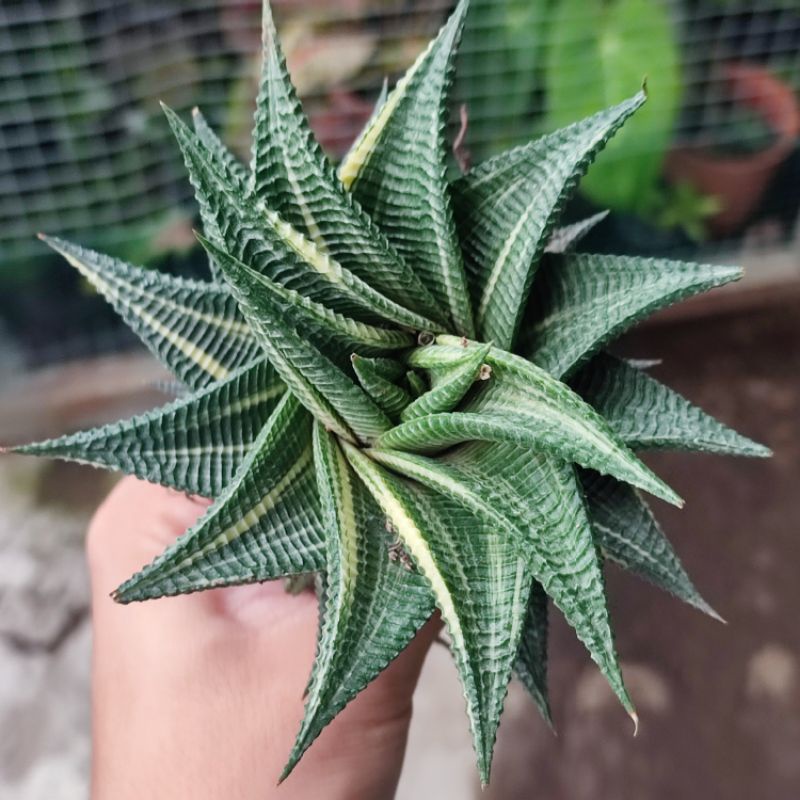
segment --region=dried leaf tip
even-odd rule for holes
[[[638,736],[639,728],[639,717],[637,712],[633,710],[629,711],[629,715],[633,723],[634,727],[633,736],[636,737]]]

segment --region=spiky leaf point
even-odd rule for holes
[[[263,64],[253,137],[252,190],[254,197],[304,235],[334,260],[385,295],[404,305],[409,305],[442,324],[445,320],[432,297],[414,272],[390,245],[385,236],[345,190],[311,132],[286,68],[269,4],[263,2]]]
[[[699,451],[755,457],[766,457],[772,454],[769,449],[743,436],[715,419],[640,369],[623,360],[607,354],[599,354],[575,375],[572,385],[606,420],[629,447],[647,449],[673,449]]]
[[[413,329],[438,329],[434,322],[388,298],[334,260],[329,255],[273,211],[246,198],[215,168],[213,160],[198,138],[172,110],[164,105],[164,111],[183,154],[199,204],[203,207],[207,238],[234,257],[244,261],[274,280],[341,313],[370,321],[381,320]]]
[[[515,673],[531,696],[542,716],[552,729],[553,723],[548,696],[547,683],[548,612],[546,593],[540,584],[534,581],[531,590],[524,627],[514,668]]]
[[[530,144],[489,160],[453,184],[454,205],[476,311],[476,326],[479,337],[507,350],[513,344],[540,257],[546,246],[557,215],[596,155],[610,138],[645,101],[645,94],[641,92],[633,98],[569,127],[543,137]]]
[[[192,388],[201,388],[215,381],[227,379],[233,371],[261,356],[261,348],[239,312],[235,301],[224,288],[207,283],[185,280],[137,267],[54,237],[40,236],[42,240],[59,253],[89,281],[112,305],[155,356],[178,378]]]
[[[321,604],[321,630],[312,678],[308,689],[305,715],[282,779],[289,774],[307,748],[339,711],[404,649],[433,611],[433,602],[424,577],[389,559],[387,546],[391,542],[385,529],[385,517],[349,466],[335,439],[317,424],[314,430],[314,455],[326,543],[326,565]]]
[[[576,254],[548,256],[540,271],[523,337],[523,347],[530,360],[559,378],[568,375],[609,342],[635,323],[656,311],[691,296],[739,279],[743,271],[734,267],[688,263],[663,259],[645,259],[636,257]]]
[[[275,410],[234,477],[202,518],[151,564],[121,585],[115,593],[115,599],[124,603],[224,586],[256,582],[299,573],[315,572],[324,568],[325,559],[311,438],[311,417],[288,392]]]
[[[451,361],[439,368],[429,367],[431,375],[432,388],[420,396],[403,410],[401,418],[404,422],[436,413],[451,411],[459,404],[473,384],[479,377],[483,363],[490,349],[490,344],[465,349],[461,361]],[[409,363],[414,363],[412,358]]]
[[[195,133],[213,159],[215,167],[232,185],[242,192],[246,191],[250,177],[249,172],[242,162],[228,149],[211,127],[199,108],[195,107],[192,111],[192,119]]]
[[[243,313],[279,375],[298,399],[326,428],[351,441],[370,442],[391,427],[392,423],[384,413],[355,382],[312,344],[298,331],[290,316],[276,301],[272,294],[264,290],[264,284],[259,274],[234,258],[218,261],[224,276]]]
[[[407,263],[414,269],[433,296],[439,308],[446,309],[457,334],[474,336],[474,328],[461,251],[458,245],[447,177],[445,130],[447,118],[447,94],[452,82],[455,52],[458,46],[469,1],[461,0],[455,10],[436,38],[400,81],[340,168],[339,174],[344,186],[350,190]]]
[[[551,236],[545,249],[546,253],[562,254],[571,251],[588,233],[608,216],[608,211],[602,211],[580,221],[556,229]]]
[[[419,484],[410,484],[383,469],[361,451],[343,443],[348,459],[392,524],[417,568],[428,582],[448,631],[452,649],[464,690],[481,779],[484,784],[488,781],[497,727],[521,633],[531,582],[531,574],[505,536],[483,525],[461,506]]]
[[[215,167],[226,179],[231,185],[236,187],[240,192],[244,192],[248,184],[249,177],[246,169],[236,157],[228,150],[208,123],[199,108],[195,107],[192,111],[192,116],[195,133],[206,149],[213,161]],[[201,220],[207,236],[214,237],[216,232],[216,224],[207,205],[203,204],[200,208]],[[220,278],[217,266],[210,256],[209,263],[212,275],[216,279]],[[223,244],[218,240],[217,244]]]
[[[702,597],[694,586],[674,550],[643,499],[630,487],[592,472],[582,472],[582,480],[586,493],[587,505],[597,546],[606,557],[716,619],[721,618]]]
[[[381,112],[389,96],[389,85],[388,78],[384,78],[379,95],[377,97],[371,113],[358,136],[355,138],[350,147],[341,161],[342,165],[352,158],[354,151],[359,145],[366,133],[372,126]]]
[[[354,371],[363,389],[392,420],[397,420],[402,412],[412,401],[410,394],[403,388],[386,377],[380,366],[376,366],[376,360],[363,357],[354,353],[351,359]],[[398,366],[398,362],[389,362]]]
[[[456,412],[432,414],[405,422],[382,434],[377,442],[377,446],[425,453],[435,452],[459,443],[477,440],[511,443],[535,452],[548,452],[557,457],[627,481],[673,504],[680,505],[681,499],[656,476],[625,446],[596,412],[565,385],[558,382],[546,372],[518,357],[492,348],[486,357],[492,368],[492,379],[483,384]],[[413,358],[419,366],[428,351],[435,362],[450,352],[454,360],[462,358],[463,348],[451,344],[453,337],[440,337],[441,344],[419,349]]]
[[[531,544],[528,559],[534,576],[561,611],[603,673],[623,706],[636,722],[634,707],[625,688],[618,662],[605,599],[605,590],[588,516],[574,468],[547,456],[533,455],[521,448],[506,444],[474,443],[455,450],[446,457],[448,463],[495,493],[495,503],[519,530],[528,530]]]
[[[205,388],[156,410],[90,430],[15,448],[17,453],[58,458],[112,469],[172,488],[210,498],[218,496],[230,481],[286,390],[273,369],[263,358],[249,366],[238,370],[228,379]]]

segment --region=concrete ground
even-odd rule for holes
[[[800,500],[797,484],[800,476],[800,301],[758,311],[649,327],[621,344],[624,354],[665,359],[654,373],[726,422],[773,447],[776,455],[770,462],[668,454],[648,459],[688,501],[682,513],[658,503],[657,514],[700,589],[730,624],[718,624],[631,577],[609,569],[609,593],[618,642],[631,692],[640,710],[641,732],[634,740],[629,722],[565,624],[554,614],[551,641],[551,692],[558,737],[549,732],[520,688],[512,685],[500,733],[491,788],[481,795],[477,784],[460,688],[447,652],[437,646],[429,657],[415,703],[415,716],[399,800],[422,797],[518,800],[605,800],[695,798],[795,800],[800,794],[800,585],[798,581]],[[68,466],[45,466],[21,458],[0,461],[0,731],[0,797],[18,800],[84,799],[88,760],[88,659],[90,640],[81,542],[88,513],[107,485],[99,472]]]

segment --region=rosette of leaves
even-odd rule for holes
[[[604,594],[602,561],[612,559],[710,614],[651,514],[641,491],[679,505],[680,499],[633,454],[641,448],[671,448],[763,456],[769,451],[715,421],[635,365],[604,352],[611,339],[652,311],[740,277],[738,268],[569,252],[591,222],[558,229],[558,213],[598,151],[645,100],[644,94],[492,159],[449,183],[445,129],[455,53],[469,3],[462,0],[440,33],[379,106],[337,172],[314,141],[285,68],[269,7],[264,6],[264,61],[249,169],[235,160],[196,111],[193,130],[167,109],[199,202],[213,280],[199,283],[142,270],[58,239],[45,239],[100,290],[188,391],[163,408],[111,425],[17,448],[18,452],[62,458],[119,470],[214,501],[196,525],[113,594],[120,603],[300,575],[315,575],[320,604],[319,638],[302,724],[284,776],[337,713],[400,653],[437,608],[442,617],[463,688],[481,779],[488,781],[495,736],[509,680],[516,673],[549,721],[546,681],[548,597],[561,610],[629,713],[636,717],[620,673]]]

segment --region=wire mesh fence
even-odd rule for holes
[[[676,253],[748,235],[755,227],[776,240],[789,234],[798,212],[800,164],[795,145],[800,131],[800,1],[780,0],[474,0],[457,68],[456,105],[465,104],[468,116],[467,144],[475,161],[582,117],[636,91],[646,75],[651,100],[591,169],[570,214],[611,207],[614,224],[598,232],[598,248]],[[246,160],[258,65],[260,0],[1,0],[0,5],[0,237],[0,312],[12,330],[19,330],[29,312],[68,295],[83,321],[109,322],[76,280],[66,277],[34,237],[40,229],[109,250],[130,261],[201,270],[185,252],[192,242],[190,188],[158,103],[162,100],[182,112],[199,104],[227,142]],[[396,78],[413,60],[453,7],[453,0],[274,0],[273,4],[294,79],[320,141],[334,159],[342,154],[369,114],[384,77]],[[43,326],[40,314],[34,339],[62,341],[70,332],[70,315],[49,316]]]

